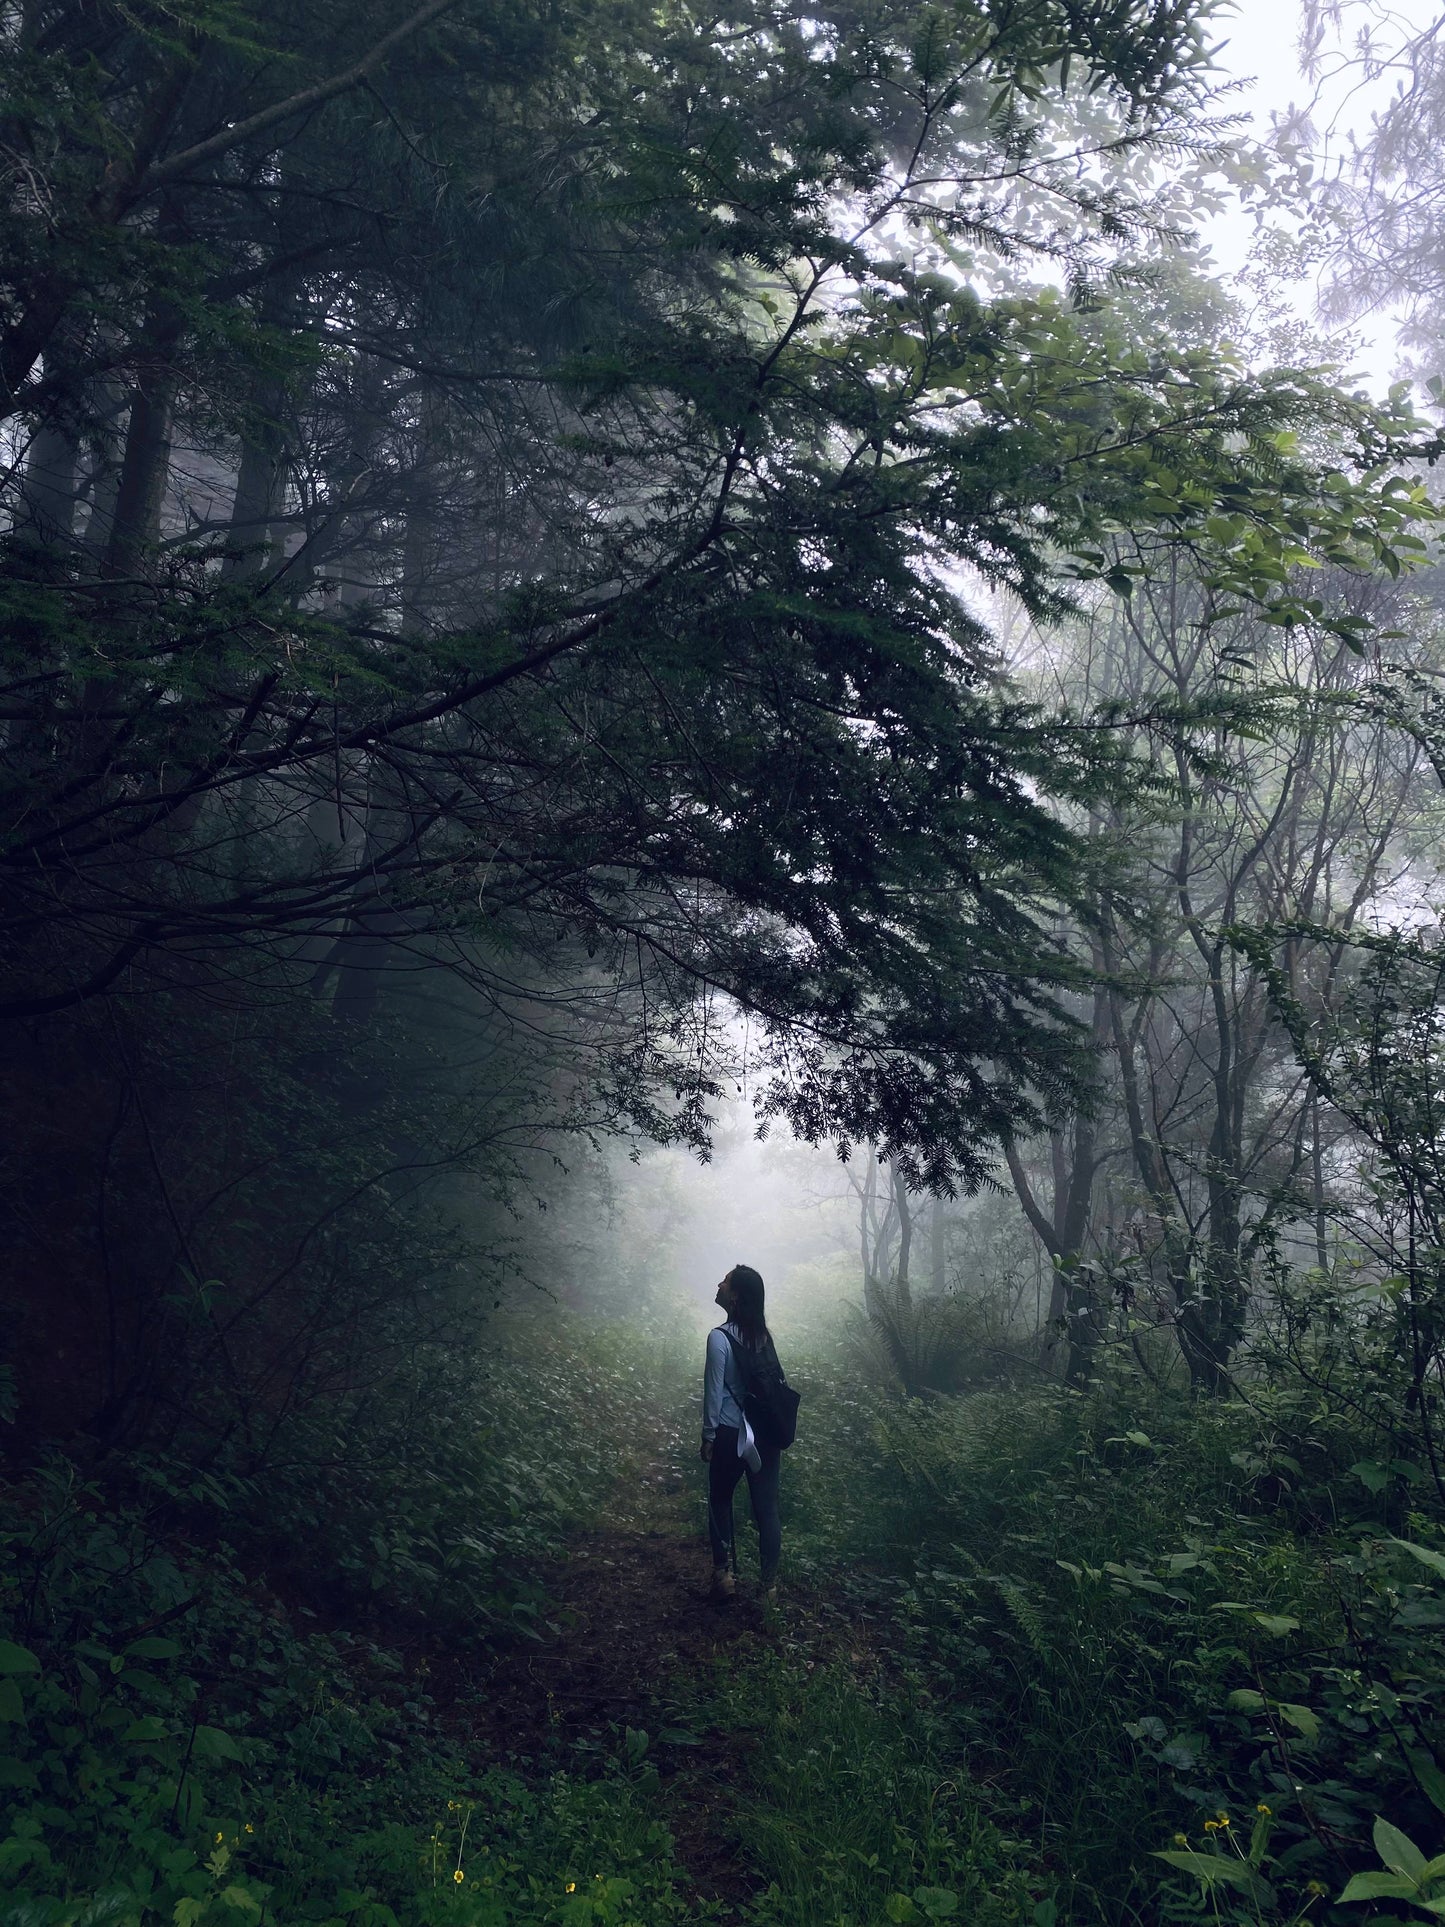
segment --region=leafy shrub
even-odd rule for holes
[[[600,1494],[635,1477],[660,1393],[665,1396],[681,1369],[670,1348],[624,1328],[550,1310],[498,1320],[485,1330],[486,1348],[432,1347],[381,1396],[309,1408],[287,1427],[265,1476],[266,1504],[254,1510],[245,1543],[258,1563],[304,1589],[321,1577],[324,1609],[388,1628],[425,1625],[431,1636],[536,1630],[544,1599],[538,1571],[575,1522],[593,1516]]]

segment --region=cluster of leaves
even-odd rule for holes
[[[835,1450],[851,1439],[852,1495],[838,1517],[849,1557],[881,1553],[893,1570],[893,1610],[901,1621],[900,1680],[929,1712],[928,1755],[939,1778],[962,1768],[1007,1787],[1014,1830],[1070,1882],[1069,1918],[1159,1918],[1159,1852],[1185,1880],[1162,1901],[1168,1918],[1355,1919],[1353,1902],[1405,1879],[1422,1902],[1434,1892],[1424,1870],[1445,1809],[1445,1678],[1437,1631],[1445,1621],[1445,1565],[1438,1512],[1404,1438],[1381,1432],[1378,1413],[1355,1411],[1338,1373],[1325,1390],[1293,1381],[1247,1385],[1248,1402],[1179,1403],[1120,1373],[1087,1395],[1050,1389],[901,1404],[861,1386],[840,1388]],[[811,1550],[826,1542],[835,1483],[800,1458],[797,1531]],[[1417,1861],[1377,1873],[1376,1821],[1425,1844]],[[813,1400],[811,1416],[828,1424],[827,1396]],[[876,1457],[856,1450],[866,1430]]]
[[[762,1102],[812,1140],[875,1141],[940,1187],[987,1177],[983,1140],[1027,1131],[1068,1098],[1088,1065],[1062,995],[1075,980],[1052,918],[1078,895],[1078,851],[1060,809],[1127,781],[1104,730],[1054,726],[1000,690],[966,571],[1047,616],[1099,581],[1127,594],[1134,578],[1108,556],[1124,526],[1199,553],[1213,581],[1286,623],[1348,620],[1292,587],[1301,562],[1393,560],[1432,505],[1392,464],[1423,446],[1404,410],[1374,412],[1301,375],[1253,380],[1230,358],[1089,313],[1079,284],[1161,225],[1142,155],[1201,136],[1201,10],[1166,0],[960,10],[876,0],[795,21],[760,3],[719,21],[684,6],[577,12],[427,5],[386,33],[376,11],[198,6],[175,31],[119,10],[31,9],[15,26],[16,71],[0,113],[33,180],[0,224],[0,383],[24,424],[69,439],[72,471],[124,387],[131,411],[115,526],[99,578],[65,504],[63,540],[16,520],[7,660],[0,1015],[31,1017],[162,980],[178,955],[209,982],[264,954],[309,978],[324,944],[356,975],[431,939],[516,1014],[518,952],[560,992],[580,974],[559,933],[600,954],[620,989],[601,1051],[648,1129],[714,1093],[724,1051],[695,1013],[699,985],[744,1003],[773,1056]],[[163,492],[162,387],[196,451],[241,475],[291,473],[250,520],[198,508],[194,541],[121,522]],[[983,299],[988,251],[1066,261],[1077,285]],[[444,547],[463,560],[445,592],[423,592],[421,556]],[[357,592],[330,598],[323,563]],[[252,540],[276,563],[247,572]]]
[[[57,1457],[9,1490],[0,1517],[0,1881],[4,1927],[72,1927],[101,1919],[123,1927],[253,1927],[258,1920],[366,1923],[366,1927],[484,1927],[514,1921],[561,1927],[698,1919],[656,1815],[652,1769],[626,1752],[588,1784],[562,1774],[538,1783],[479,1764],[466,1738],[468,1708],[433,1688],[415,1630],[407,1658],[356,1628],[379,1621],[393,1634],[424,1618],[460,1638],[489,1630],[524,1637],[538,1619],[538,1565],[606,1483],[599,1442],[624,1440],[644,1417],[636,1350],[613,1350],[594,1332],[544,1336],[533,1329],[529,1373],[497,1351],[485,1382],[432,1384],[422,1409],[379,1416],[370,1435],[346,1440],[346,1474],[321,1490],[313,1465],[304,1518],[300,1469],[264,1486],[152,1462],[129,1468],[130,1500],[117,1499]],[[285,1541],[294,1549],[271,1591],[253,1576],[259,1555]]]

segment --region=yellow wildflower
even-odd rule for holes
[[[224,1839],[224,1833],[218,1831],[215,1836],[215,1844],[219,1845],[223,1843]]]
[[[1256,1811],[1263,1816],[1271,1816],[1272,1810],[1268,1805],[1261,1802],[1257,1804]]]
[[[464,1872],[459,1867],[453,1874],[454,1882],[459,1884],[464,1882],[465,1876]]]
[[[1220,1823],[1216,1820],[1211,1819],[1204,1822],[1204,1829],[1206,1833],[1214,1833],[1220,1830]]]
[[[576,1885],[575,1881],[570,1881],[565,1884],[565,1892],[569,1894],[575,1893]]]
[[[1183,1847],[1187,1847],[1189,1843],[1187,1834],[1181,1833],[1176,1833],[1173,1837],[1175,1846]]]

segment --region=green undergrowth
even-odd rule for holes
[[[731,1735],[746,1765],[731,1791],[732,1826],[761,1891],[748,1916],[754,1927],[864,1927],[864,1923],[916,1923],[952,1919],[982,1927],[1053,1927],[1055,1881],[1036,1866],[1027,1843],[1010,1838],[966,1773],[942,1763],[928,1712],[909,1705],[867,1645],[816,1662],[803,1657],[807,1642],[784,1640],[780,1648],[718,1673],[687,1716]]]
[[[130,1457],[120,1469],[53,1456],[7,1489],[0,1503],[0,1916],[5,1927],[279,1927],[410,1927],[661,1923],[702,1918],[656,1815],[655,1771],[623,1746],[530,1780],[498,1770],[467,1738],[467,1708],[428,1686],[435,1655],[487,1637],[516,1643],[545,1630],[549,1608],[538,1570],[592,1512],[611,1478],[636,1480],[667,1356],[641,1339],[557,1317],[497,1327],[486,1359],[430,1359],[425,1384],[400,1388],[384,1406],[310,1414],[287,1432],[276,1464],[215,1466],[203,1475],[176,1457]]]
[[[431,1356],[389,1400],[313,1411],[283,1431],[269,1463],[130,1456],[122,1469],[53,1457],[10,1485],[0,1510],[0,1927],[591,1927],[650,1927],[722,1916],[693,1889],[668,1826],[696,1799],[710,1807],[754,1890],[747,1927],[860,1927],[951,1919],[987,1927],[1143,1927],[1200,1920],[1264,1927],[1439,1915],[1445,1807],[1445,1534],[1427,1482],[1343,1409],[1277,1385],[1236,1401],[1186,1403],[1122,1374],[1085,1396],[1043,1385],[910,1401],[839,1344],[788,1354],[806,1404],[784,1475],[785,1593],[765,1635],[704,1675],[659,1677],[651,1728],[549,1743],[525,1771],[504,1771],[477,1740],[460,1657],[519,1653],[556,1623],[546,1573],[578,1529],[701,1526],[700,1481],[663,1496],[692,1461],[697,1359],[634,1330],[554,1313],[494,1326],[486,1353]]]
[[[1247,1400],[1186,1403],[1123,1376],[1085,1396],[1051,1386],[981,1393],[964,1399],[908,1400],[841,1368],[811,1402],[812,1443],[793,1466],[792,1539],[804,1562],[821,1574],[838,1554],[891,1590],[891,1608],[875,1615],[895,1670],[897,1702],[928,1707],[932,1773],[967,1775],[1040,1870],[1056,1879],[1061,1917],[1104,1923],[1216,1919],[1234,1922],[1359,1921],[1361,1899],[1426,1902],[1436,1889],[1409,1883],[1445,1841],[1445,1531],[1422,1478],[1381,1478],[1379,1442],[1339,1407],[1289,1388],[1253,1387]],[[1379,1846],[1398,1835],[1421,1850],[1407,1879]]]
[[[683,1360],[670,1341],[642,1331],[550,1309],[497,1319],[473,1348],[429,1347],[380,1399],[370,1394],[340,1403],[318,1400],[290,1425],[258,1472],[238,1464],[243,1487],[230,1537],[237,1538],[247,1562],[326,1613],[390,1633],[410,1628],[432,1639],[528,1633],[545,1606],[538,1570],[577,1523],[592,1519],[601,1496],[632,1493],[649,1450],[661,1400],[683,1377]]]

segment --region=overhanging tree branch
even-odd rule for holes
[[[362,84],[396,48],[459,2],[456,0],[428,0],[411,17],[376,43],[364,57],[350,67],[291,96],[150,167],[132,191],[132,199],[143,198],[236,147]]]

